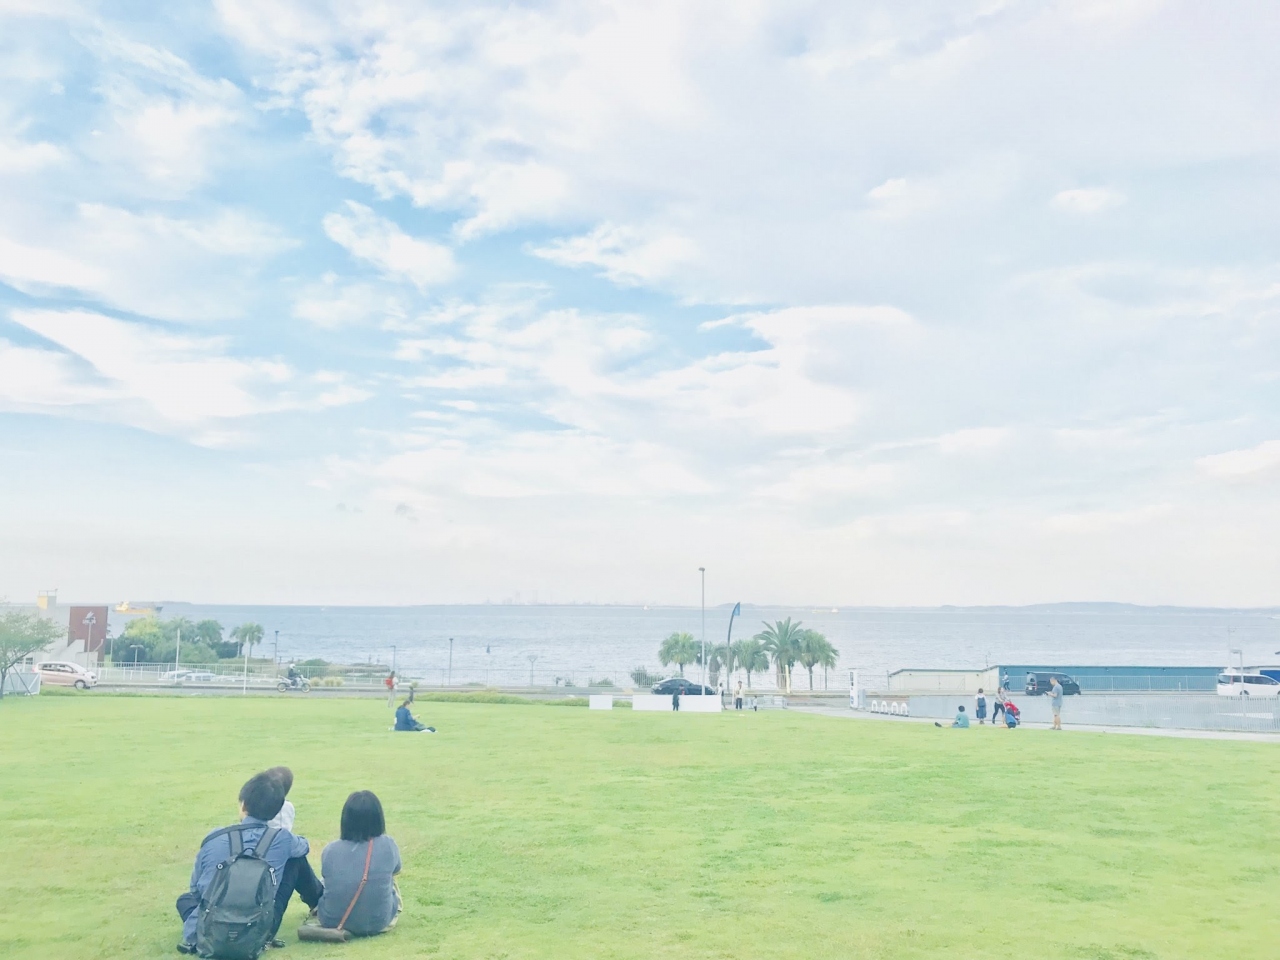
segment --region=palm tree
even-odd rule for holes
[[[800,632],[797,660],[808,670],[810,690],[814,689],[813,672],[814,666],[821,666],[825,668],[835,665],[835,661],[838,654],[823,634],[811,629],[805,629]]]
[[[246,623],[238,626],[231,631],[230,636],[240,642],[242,647],[247,644],[248,648],[248,655],[251,656],[252,648],[261,642],[265,632],[263,627],[256,623]]]
[[[678,665],[680,674],[683,678],[685,665],[695,661],[698,655],[697,645],[693,636],[686,632],[675,632],[670,635],[662,642],[659,652],[659,661],[665,666],[674,663]]]
[[[828,643],[823,655],[819,662],[824,671],[824,690],[829,689],[828,680],[828,670],[835,667],[839,655],[837,650],[833,646]]]
[[[790,680],[791,668],[798,658],[800,637],[803,633],[800,620],[793,623],[789,617],[784,621],[777,621],[772,625],[765,622],[765,630],[755,636],[760,641],[763,649],[772,659],[775,667],[778,687],[785,688],[790,693]]]
[[[713,668],[719,676],[722,676],[727,690],[731,681],[731,674],[737,665],[735,647],[727,642],[714,648],[709,659]]]
[[[769,665],[769,659],[759,640],[754,637],[739,640],[733,643],[734,658],[738,668],[746,671],[747,681],[747,687],[751,688],[751,673],[766,670]]]

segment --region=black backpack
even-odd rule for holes
[[[264,857],[280,830],[267,828],[253,849],[245,849],[242,836],[245,825],[226,828],[231,848],[230,857],[217,865],[215,874],[200,903],[196,940],[197,953],[200,957],[218,960],[255,960],[265,947],[272,931],[277,883]]]

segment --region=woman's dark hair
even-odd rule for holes
[[[257,774],[244,784],[239,794],[239,799],[249,816],[262,821],[269,821],[278,814],[283,805],[285,797],[280,780],[267,771]]]
[[[341,816],[341,839],[356,842],[363,842],[385,834],[385,822],[382,806],[376,795],[370,791],[356,791],[349,795],[344,805]]]
[[[293,775],[290,768],[283,766],[279,766],[268,769],[266,773],[276,778],[279,782],[283,790],[284,795],[287,796],[293,784]]]

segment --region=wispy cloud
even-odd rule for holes
[[[329,213],[324,219],[324,231],[329,238],[346,249],[357,259],[367,262],[389,278],[407,281],[422,289],[441,284],[452,277],[456,270],[452,252],[443,245],[408,235],[392,222],[377,215],[368,207],[349,200],[345,205],[346,213]]]

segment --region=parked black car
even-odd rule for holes
[[[674,677],[659,682],[653,685],[652,692],[658,695],[671,695],[678,690],[681,696],[695,695],[712,695],[716,692],[710,687],[702,685],[680,677]]]
[[[1081,695],[1081,689],[1077,681],[1069,675],[1061,673],[1042,672],[1044,673],[1028,673],[1026,678],[1025,693],[1029,696],[1044,695],[1050,692],[1052,684],[1052,678],[1056,677],[1062,686],[1064,695]]]

